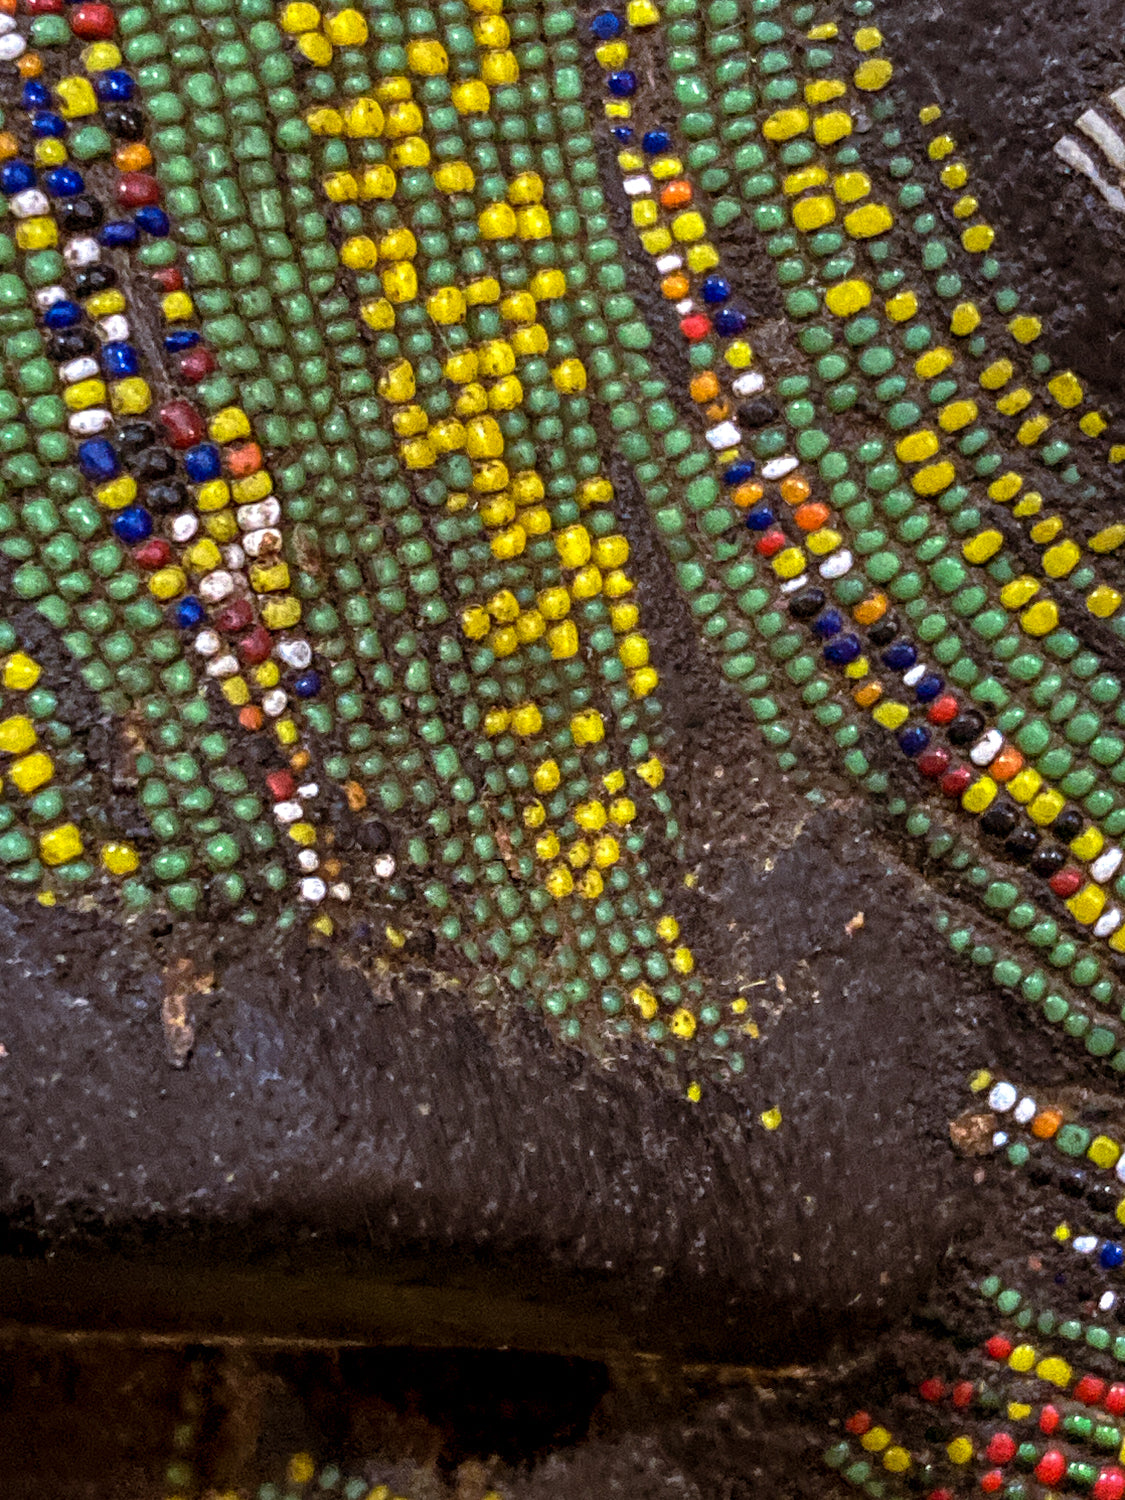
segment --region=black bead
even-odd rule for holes
[[[119,104],[109,104],[102,109],[102,119],[107,130],[117,138],[133,141],[139,140],[144,136],[145,120],[143,112],[135,106]]]
[[[1058,1186],[1061,1192],[1071,1198],[1081,1198],[1086,1190],[1086,1176],[1080,1169],[1067,1169],[1059,1172],[1057,1179]]]
[[[1090,1187],[1086,1194],[1087,1202],[1093,1211],[1100,1213],[1111,1213],[1115,1211],[1120,1198],[1120,1190],[1112,1187],[1108,1184],[1099,1183]]]
[[[93,352],[99,347],[96,337],[89,328],[73,327],[52,334],[47,343],[47,357],[53,361],[64,362]]]
[[[1048,845],[1036,852],[1032,857],[1030,866],[1032,873],[1044,879],[1049,879],[1066,863],[1066,853],[1055,845]]]
[[[875,646],[880,647],[889,645],[899,633],[899,621],[893,613],[888,613],[870,627],[867,633],[869,641]]]
[[[1080,834],[1085,824],[1085,818],[1077,808],[1070,806],[1063,809],[1051,824],[1051,832],[1062,842],[1068,843]]]
[[[1027,1168],[1030,1181],[1037,1186],[1045,1186],[1053,1182],[1053,1171],[1047,1163],[1039,1159],[1033,1159]]]
[[[974,710],[971,710],[957,715],[949,725],[947,731],[947,736],[954,745],[963,746],[971,743],[978,738],[984,726],[983,716]]]
[[[800,591],[791,597],[788,606],[790,612],[796,619],[809,619],[816,615],[825,606],[826,598],[824,591],[818,588],[808,588]]]
[[[116,285],[118,279],[116,273],[111,267],[99,263],[82,269],[74,275],[74,292],[77,297],[83,298],[108,289]]]
[[[1016,829],[1006,841],[1005,848],[1010,858],[1019,863],[1026,863],[1035,852],[1041,841],[1041,835],[1033,825],[1028,824]]]
[[[147,449],[136,456],[131,465],[133,472],[140,481],[164,480],[174,474],[176,466],[174,455],[167,449],[156,447]]]
[[[141,421],[132,421],[124,424],[117,429],[114,442],[119,454],[128,459],[133,457],[156,442],[157,434],[155,427],[149,423]]]
[[[380,821],[365,822],[360,828],[358,838],[361,847],[370,853],[380,853],[389,849],[391,842],[389,831]]]
[[[79,231],[90,231],[100,226],[104,218],[103,206],[94,198],[84,194],[60,201],[55,210],[64,229]]]
[[[751,428],[759,428],[776,419],[778,415],[778,409],[773,402],[765,398],[759,398],[740,406],[737,413],[741,424]]]
[[[187,487],[182,481],[174,480],[149,485],[144,493],[145,503],[152,509],[159,512],[166,513],[182,510],[190,505]]]
[[[991,836],[1006,838],[1015,828],[1018,822],[1018,814],[1016,809],[1011,803],[998,799],[990,805],[980,819],[980,825],[983,832]]]

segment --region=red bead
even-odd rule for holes
[[[1105,1380],[1090,1374],[1082,1376],[1076,1384],[1073,1391],[1074,1399],[1088,1405],[1095,1405],[1100,1403],[1106,1392],[1107,1384]]]
[[[872,1420],[869,1413],[860,1409],[845,1421],[845,1426],[849,1433],[857,1436],[861,1436],[868,1431],[872,1424]]]
[[[780,530],[773,530],[765,533],[755,544],[755,549],[761,556],[769,558],[778,553],[786,544],[786,537]]]
[[[919,1392],[923,1399],[932,1403],[940,1402],[947,1391],[944,1382],[938,1377],[929,1377],[920,1384]]]
[[[938,1488],[929,1493],[926,1500],[954,1500],[952,1493],[948,1490],[944,1488]]]
[[[1057,872],[1049,881],[1050,888],[1056,895],[1065,900],[1074,895],[1081,886],[1083,877],[1079,871],[1072,867],[1065,867]]]
[[[259,624],[248,634],[241,639],[238,644],[239,654],[243,661],[250,665],[257,665],[266,660],[272,650],[273,638],[264,625]]]
[[[940,779],[940,789],[945,796],[958,799],[972,782],[972,773],[966,767],[958,766],[948,772]]]
[[[950,722],[956,717],[958,710],[957,700],[952,695],[946,694],[936,699],[931,705],[928,711],[928,718],[933,724],[943,725]]]
[[[115,194],[120,207],[131,208],[154,205],[160,202],[161,193],[159,183],[151,173],[143,172],[128,172],[119,177]]]
[[[999,1490],[1004,1481],[1004,1475],[1002,1469],[992,1469],[981,1478],[980,1485],[981,1489],[987,1493],[994,1493]]]
[[[285,801],[290,800],[295,796],[297,788],[296,780],[290,772],[283,770],[277,770],[267,774],[266,780],[268,788],[275,801]]]
[[[184,353],[180,359],[180,371],[184,380],[191,384],[196,384],[216,369],[216,360],[211,351],[204,346],[199,346]]]
[[[73,34],[85,40],[107,40],[113,36],[116,25],[113,11],[109,5],[89,1],[78,5],[70,12],[70,26]]]
[[[152,279],[166,293],[182,290],[184,286],[184,280],[182,272],[178,267],[172,266],[159,269],[152,273]]]
[[[201,442],[205,435],[205,425],[202,417],[195,407],[185,400],[175,400],[160,408],[160,419],[166,430],[169,443],[176,449],[185,449]]]
[[[1039,1461],[1034,1470],[1036,1477],[1045,1484],[1055,1484],[1062,1480],[1065,1475],[1067,1464],[1064,1454],[1058,1450],[1049,1449]]]
[[[134,556],[139,565],[146,568],[156,569],[165,565],[171,560],[172,554],[170,544],[165,539],[153,537],[135,549]]]
[[[65,7],[61,0],[24,0],[24,9],[31,14],[56,14],[62,12]]]
[[[985,1349],[991,1358],[998,1360],[1006,1360],[1010,1354],[1013,1346],[1010,1340],[998,1334],[993,1336],[986,1342]]]
[[[1109,1387],[1103,1404],[1106,1410],[1115,1415],[1125,1414],[1125,1384],[1115,1383]]]
[[[1041,1431],[1045,1434],[1050,1435],[1057,1429],[1061,1420],[1060,1413],[1053,1405],[1048,1404],[1043,1407],[1040,1413],[1038,1424]]]
[[[932,747],[919,756],[916,762],[917,768],[922,775],[931,779],[936,779],[944,774],[949,767],[951,758],[948,751],[941,747]]]
[[[239,598],[224,607],[216,616],[214,622],[216,629],[225,634],[232,634],[247,628],[253,621],[253,606],[248,598]]]
[[[698,341],[706,337],[712,327],[710,321],[705,315],[696,313],[688,315],[682,319],[680,325],[682,333],[689,341]]]
[[[1003,1465],[1009,1463],[1016,1453],[1017,1445],[1009,1433],[1005,1432],[997,1432],[991,1437],[986,1450],[987,1457],[990,1462]]]
[[[955,1407],[963,1409],[968,1407],[972,1400],[975,1390],[973,1382],[967,1381],[962,1381],[955,1384],[952,1391],[952,1401]]]
[[[1118,1468],[1107,1468],[1101,1470],[1091,1492],[1093,1500],[1121,1500],[1125,1492],[1125,1472]]]

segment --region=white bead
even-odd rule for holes
[[[222,557],[225,567],[233,572],[235,572],[242,568],[246,560],[243,548],[237,544],[232,543],[222,548]]]
[[[786,456],[778,459],[771,460],[765,464],[762,470],[762,477],[767,480],[776,480],[783,477],[798,467],[798,459],[793,456]]]
[[[15,32],[11,32],[4,36],[0,37],[0,61],[13,61],[23,54],[26,49],[27,43],[24,37]]]
[[[48,214],[50,205],[46,194],[36,188],[28,188],[12,196],[9,200],[9,208],[19,219]],[[0,48],[2,48],[4,39],[0,39]]]
[[[970,759],[974,765],[981,767],[987,766],[999,753],[1003,745],[1003,736],[999,730],[994,729],[987,732],[972,748],[970,752]]]
[[[351,897],[351,888],[347,883],[341,882],[332,885],[330,888],[330,895],[335,899],[341,901],[348,901]]]
[[[297,669],[302,669],[308,666],[312,659],[312,652],[309,643],[302,639],[281,640],[276,649],[278,656],[289,665]]]
[[[926,672],[925,664],[919,663],[904,673],[902,679],[905,686],[914,687],[922,678]]]
[[[199,521],[196,515],[189,513],[184,513],[175,517],[172,522],[171,530],[174,540],[181,543],[189,541],[198,531]]]
[[[675,311],[681,316],[685,316],[692,311],[694,307],[694,303],[691,298],[685,298],[675,304]]]
[[[122,314],[112,314],[100,320],[95,326],[97,334],[106,342],[123,342],[128,340],[130,329],[129,321]]]
[[[651,190],[652,185],[651,179],[643,175],[636,175],[624,179],[622,185],[627,195],[632,196],[638,196]]]
[[[300,884],[300,894],[302,899],[313,904],[323,901],[327,893],[327,886],[321,878],[313,876],[302,880]]]
[[[786,594],[793,593],[804,587],[808,581],[807,572],[794,579],[784,582],[781,586],[781,593]]]
[[[1114,1169],[1115,1176],[1121,1181],[1125,1183],[1125,1152],[1119,1157]]]
[[[280,519],[280,505],[275,497],[268,497],[262,501],[238,507],[237,520],[241,530],[249,532],[269,527],[275,527]]]
[[[303,801],[307,801],[315,799],[319,794],[319,785],[314,782],[303,784],[297,788],[297,797]]]
[[[683,259],[679,254],[669,253],[660,257],[656,262],[656,268],[663,276],[683,266]]]
[[[288,800],[274,804],[273,811],[276,820],[284,826],[298,821],[303,815],[303,810],[299,802],[295,800]]]
[[[194,641],[194,648],[200,654],[206,656],[212,656],[220,650],[222,645],[221,638],[215,630],[208,628],[199,632]]]
[[[15,29],[16,23],[13,17],[8,15],[2,15],[0,18],[0,34],[6,34]]]
[[[69,361],[60,367],[59,372],[60,377],[64,384],[71,384],[99,375],[99,366],[96,360],[86,355]]]
[[[994,1085],[988,1097],[988,1101],[990,1108],[997,1112],[1003,1113],[1012,1109],[1017,1102],[1018,1094],[1016,1089],[1010,1082],[1002,1081]]]
[[[275,553],[280,552],[282,544],[281,532],[273,528],[264,528],[258,530],[245,532],[242,541],[242,546],[246,554],[251,557],[257,557],[264,553]]]
[[[206,575],[201,579],[198,588],[199,593],[204,600],[210,603],[215,603],[229,596],[234,591],[234,580],[231,573],[218,569]]]
[[[1096,1236],[1092,1235],[1082,1235],[1074,1238],[1072,1242],[1072,1246],[1075,1251],[1080,1254],[1090,1254],[1097,1248],[1098,1240]]]
[[[994,1149],[999,1149],[1008,1144],[1009,1137],[1005,1131],[995,1131],[992,1137],[992,1145]]]
[[[1098,1304],[1099,1310],[1103,1312],[1108,1312],[1113,1308],[1117,1301],[1117,1297],[1115,1293],[1110,1290],[1102,1294]]]
[[[819,572],[822,577],[828,579],[835,579],[845,575],[851,568],[853,564],[853,558],[850,551],[846,549],[840,549],[829,557],[819,568]]]
[[[1122,914],[1119,908],[1114,907],[1100,917],[1094,927],[1094,935],[1100,938],[1109,937],[1122,923]]]
[[[41,309],[46,310],[60,301],[66,299],[67,294],[64,288],[58,285],[53,285],[37,291],[35,299],[37,304]]]
[[[219,678],[235,676],[240,671],[238,659],[231,653],[227,652],[212,659],[207,666],[208,675]]]
[[[1014,1111],[1014,1119],[1021,1124],[1027,1124],[1034,1118],[1037,1108],[1036,1101],[1026,1096],[1020,1100]]]
[[[95,435],[104,431],[113,424],[112,413],[106,408],[93,407],[73,414],[68,419],[68,430],[74,435],[83,437]]]
[[[375,859],[374,866],[375,875],[383,879],[388,879],[395,873],[396,863],[393,856],[389,854],[384,854]]]
[[[288,700],[284,690],[274,689],[266,694],[262,701],[262,709],[269,717],[277,717],[284,712]]]
[[[737,425],[730,421],[724,421],[706,432],[706,439],[713,449],[719,451],[738,446],[741,440],[741,432]]]
[[[65,246],[63,253],[67,263],[73,267],[80,267],[100,262],[101,249],[97,241],[90,237],[81,237],[70,240]]]
[[[754,394],[763,389],[765,382],[761,372],[749,372],[736,379],[733,383],[733,389],[735,393],[742,396]]]
[[[1099,855],[1090,868],[1090,873],[1093,880],[1100,884],[1104,884],[1111,879],[1122,860],[1122,850],[1118,847],[1113,847]]]
[[[319,859],[316,853],[311,849],[303,849],[298,856],[298,863],[301,869],[307,872],[312,872],[319,868]]]

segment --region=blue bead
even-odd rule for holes
[[[944,684],[941,677],[933,673],[927,673],[915,686],[916,697],[922,702],[929,702],[936,698],[941,692]]]
[[[740,310],[733,308],[722,308],[714,316],[714,327],[716,332],[723,336],[732,336],[743,331],[747,325],[748,320],[746,314]]]
[[[201,335],[197,331],[191,330],[176,330],[164,336],[163,343],[165,350],[169,352],[178,352],[192,347],[199,343]]]
[[[922,726],[911,726],[900,731],[897,736],[899,745],[904,754],[910,757],[918,756],[929,744],[931,736],[929,730]]]
[[[843,628],[844,622],[842,614],[837,609],[828,609],[812,622],[812,629],[815,634],[825,639],[838,635]]]
[[[128,73],[116,69],[100,73],[94,85],[97,98],[104,102],[114,102],[127,101],[132,98],[134,91],[134,82]]]
[[[66,123],[61,116],[50,111],[40,110],[33,115],[31,125],[33,134],[39,137],[63,137],[66,133]]]
[[[139,358],[136,350],[130,344],[119,342],[110,342],[103,346],[101,352],[102,365],[106,374],[112,378],[119,378],[133,375],[139,372],[140,365]]]
[[[183,628],[190,628],[200,623],[205,615],[204,605],[198,600],[190,595],[178,601],[173,610],[173,618],[176,624]]]
[[[722,478],[725,484],[734,487],[752,478],[755,472],[755,463],[748,459],[737,462],[724,471]]]
[[[766,531],[773,525],[775,518],[774,512],[768,505],[760,504],[751,508],[747,513],[746,524],[749,529],[756,531]]]
[[[87,478],[96,481],[107,481],[116,477],[120,471],[116,453],[111,444],[106,439],[94,438],[79,444],[77,454],[80,466]]]
[[[30,164],[20,160],[6,162],[0,169],[0,190],[9,195],[23,191],[34,186],[36,181],[36,172]]]
[[[79,305],[66,299],[60,299],[47,310],[44,316],[44,322],[49,328],[56,329],[70,327],[79,322],[82,316],[82,310]]]
[[[652,155],[657,155],[668,150],[671,143],[671,138],[668,132],[659,129],[646,132],[642,140],[642,145],[645,152]]]
[[[155,205],[149,205],[139,208],[134,215],[134,220],[138,227],[146,233],[156,238],[162,238],[168,235],[170,228],[170,221],[164,210]]]
[[[630,70],[618,70],[608,75],[607,82],[608,91],[616,97],[625,98],[631,97],[636,91],[637,85],[636,75]]]
[[[731,296],[731,287],[724,277],[716,275],[708,275],[702,283],[701,290],[703,300],[707,303],[712,304],[725,302]]]
[[[201,444],[186,451],[183,457],[184,466],[189,479],[193,482],[202,483],[221,477],[221,462],[219,449],[211,444]]]
[[[1119,1268],[1125,1261],[1125,1249],[1118,1242],[1106,1242],[1100,1250],[1098,1259],[1102,1267],[1107,1270]]]
[[[130,221],[111,221],[103,226],[100,230],[97,237],[100,244],[108,248],[134,246],[139,241],[139,232],[135,224]]]
[[[43,183],[48,193],[54,197],[72,197],[82,193],[85,185],[82,175],[71,167],[62,166],[50,170],[44,175]]]
[[[129,545],[134,545],[144,541],[151,535],[153,528],[152,516],[140,506],[131,506],[117,514],[113,522],[113,531],[119,539]]]
[[[22,92],[22,106],[26,111],[46,107],[50,102],[50,93],[47,87],[36,81],[32,80],[25,83]]]
[[[896,641],[882,655],[882,661],[889,668],[896,671],[906,671],[915,665],[917,660],[917,651],[914,645],[908,641]]]
[[[320,673],[310,669],[297,678],[294,684],[294,691],[300,698],[307,698],[315,696],[320,690],[321,686]]]
[[[618,126],[613,129],[612,133],[615,139],[623,143],[627,143],[633,139],[634,132],[632,128],[627,126]]]
[[[823,654],[826,660],[837,665],[847,665],[858,659],[861,653],[861,645],[859,639],[853,634],[844,634],[831,641],[824,647]]]
[[[609,11],[601,11],[593,17],[590,23],[590,30],[597,39],[605,41],[610,40],[618,36],[622,29],[622,23],[620,17]]]

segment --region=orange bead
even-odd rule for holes
[[[705,414],[710,421],[717,422],[724,420],[730,414],[731,408],[729,402],[725,401],[722,401],[713,403],[707,407]]]
[[[247,443],[229,451],[226,455],[227,466],[232,474],[237,477],[243,477],[259,469],[262,464],[262,454],[259,445],[255,443]]]
[[[16,0],[0,0],[0,13],[11,15],[15,15],[17,8]]]
[[[238,719],[242,728],[252,732],[262,729],[264,721],[263,711],[256,705],[246,705],[239,710]]]
[[[802,476],[798,474],[793,474],[780,481],[780,491],[783,499],[791,506],[796,506],[807,500],[811,492],[811,488],[808,481]]]
[[[853,616],[857,623],[866,626],[876,623],[886,613],[888,602],[886,595],[879,593],[858,604],[853,611]]]
[[[0,159],[6,159],[16,154],[19,148],[18,140],[15,135],[7,131],[0,131]]]
[[[687,277],[681,273],[673,273],[662,280],[661,287],[662,293],[665,298],[672,301],[680,300],[688,295],[691,287]]]
[[[43,62],[38,54],[28,52],[19,58],[17,64],[17,69],[20,76],[27,79],[38,77],[43,73]]]
[[[716,375],[711,371],[705,371],[693,377],[689,389],[692,399],[696,402],[701,404],[712,400],[719,394],[720,388]]]
[[[119,145],[114,153],[113,160],[118,170],[123,172],[142,171],[152,163],[152,155],[147,145],[143,141]]]
[[[692,201],[692,189],[690,183],[682,179],[677,179],[668,183],[662,191],[660,197],[663,207],[671,209],[685,206]]]
[[[853,699],[857,706],[865,709],[873,706],[882,695],[882,687],[877,683],[867,683],[853,693]]]
[[[1062,1114],[1056,1109],[1049,1108],[1041,1111],[1036,1115],[1031,1124],[1031,1133],[1039,1139],[1048,1139],[1056,1134],[1063,1122]]]
[[[1006,744],[990,764],[988,768],[988,773],[994,780],[1002,782],[1009,780],[1019,772],[1024,764],[1024,757],[1014,746]]]
[[[760,483],[750,481],[739,485],[733,491],[731,497],[734,503],[740,507],[747,508],[755,504],[762,499],[764,491]]]
[[[814,531],[827,523],[831,514],[828,506],[820,502],[802,504],[794,514],[794,519],[799,528],[805,531]]]

